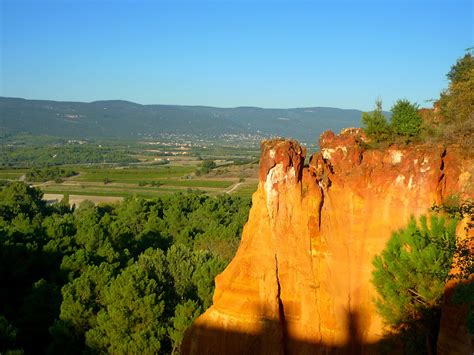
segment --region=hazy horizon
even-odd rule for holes
[[[61,103],[69,102],[74,103],[86,103],[86,104],[98,102],[112,102],[119,101],[146,106],[172,106],[195,107],[208,107],[225,109],[242,108],[274,109],[288,110],[295,109],[325,108],[345,110],[351,110],[364,111],[357,108],[347,108],[324,106],[317,106],[291,107],[274,107],[252,106],[245,105],[229,106],[216,106],[210,105],[188,104],[179,104],[157,103],[150,103],[144,104],[129,100],[125,99],[116,99],[112,98],[110,99],[87,101],[65,100],[57,100],[38,98],[16,97],[0,96],[0,98],[9,99],[16,99],[32,101],[49,101]]]

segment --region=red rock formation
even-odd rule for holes
[[[407,224],[410,216],[423,214],[433,205],[452,193],[472,194],[474,170],[472,160],[460,160],[443,147],[423,146],[407,148],[392,148],[382,151],[364,149],[364,136],[359,129],[349,129],[336,136],[330,131],[322,135],[320,141],[321,152],[312,156],[308,167],[303,166],[306,151],[293,141],[275,140],[263,142],[259,174],[260,180],[238,252],[227,268],[217,278],[212,307],[199,317],[186,333],[182,348],[184,354],[276,354],[280,353],[301,354],[325,353],[329,350],[354,353],[371,351],[370,345],[380,340],[383,335],[382,321],[376,314],[373,302],[375,292],[370,282],[374,255],[381,252],[393,231]]]

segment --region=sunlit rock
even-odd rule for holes
[[[330,351],[345,353],[377,353],[375,346],[384,336],[383,320],[377,315],[373,301],[376,294],[371,282],[372,258],[383,250],[393,231],[406,225],[410,217],[427,213],[429,208],[455,193],[461,197],[473,195],[474,168],[471,159],[461,157],[454,148],[435,146],[394,147],[386,150],[366,149],[366,139],[360,129],[346,129],[339,136],[327,131],[320,138],[321,152],[312,156],[308,166],[304,166],[306,151],[297,142],[289,140],[273,140],[263,142],[259,173],[260,183],[253,197],[253,203],[237,254],[227,268],[217,278],[212,307],[199,317],[186,333],[182,348],[184,354],[324,354]]]

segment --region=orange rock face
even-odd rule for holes
[[[184,354],[313,354],[330,352],[371,353],[371,345],[380,340],[384,334],[382,322],[376,313],[373,301],[375,291],[370,283],[373,257],[382,251],[393,231],[407,224],[410,217],[426,213],[430,207],[452,194],[468,195],[472,193],[474,170],[472,159],[459,159],[457,155],[442,147],[424,146],[413,148],[394,148],[382,151],[364,149],[364,136],[359,129],[348,129],[337,136],[330,132],[323,134],[320,140],[321,151],[311,157],[309,166],[304,166],[306,151],[295,142],[287,140],[274,140],[263,142],[259,174],[260,182],[253,196],[253,203],[237,254],[227,268],[217,278],[212,307],[197,319],[186,333],[182,348]]]

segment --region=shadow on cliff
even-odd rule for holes
[[[221,328],[198,325],[193,325],[187,332],[181,348],[181,354],[224,354],[228,355],[239,354],[263,354],[267,355],[280,354],[366,354],[403,354],[403,342],[399,335],[388,336],[377,342],[373,343],[363,342],[364,331],[360,326],[360,317],[355,311],[346,314],[346,328],[347,340],[338,346],[294,338],[288,335],[284,321],[270,320],[264,320],[261,331],[253,335],[246,332],[237,330],[231,331]]]

